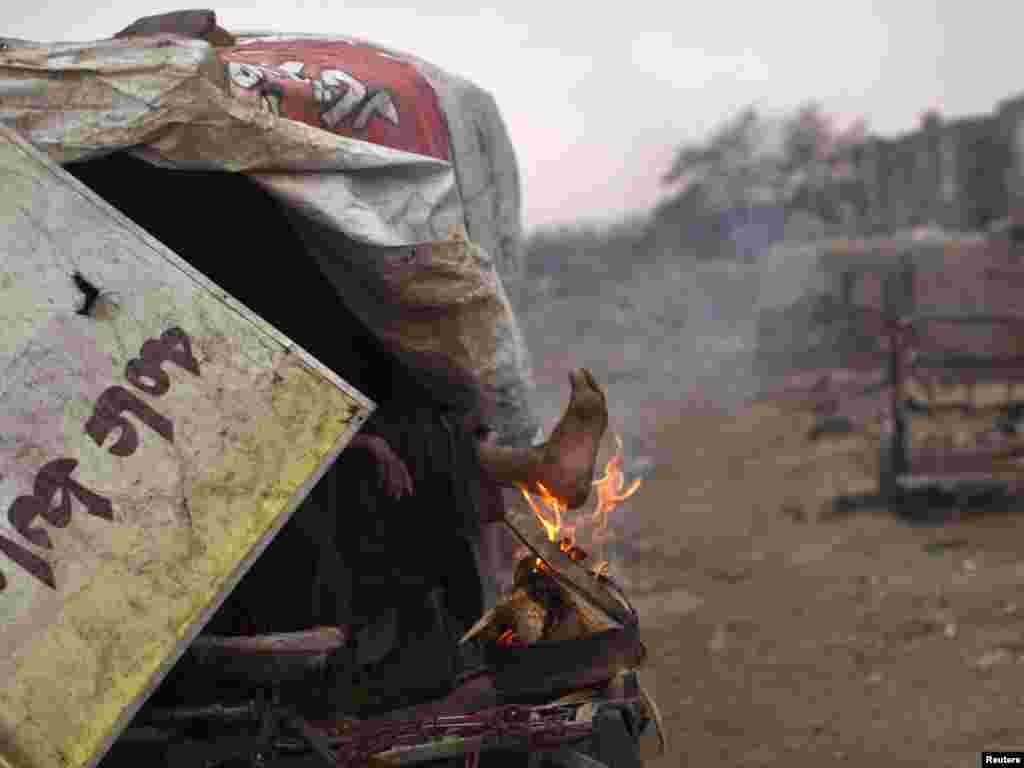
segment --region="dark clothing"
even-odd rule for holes
[[[69,171],[219,285],[380,406],[363,430],[383,437],[409,467],[416,493],[397,502],[380,491],[376,464],[367,451],[346,450],[259,559],[209,625],[208,631],[225,634],[290,631],[317,625],[369,621],[384,608],[440,585],[451,590],[451,611],[472,621],[482,612],[479,575],[469,541],[478,534],[477,514],[480,472],[466,415],[476,407],[472,387],[434,363],[414,369],[398,361],[343,303],[305,247],[279,204],[245,176],[227,173],[168,171],[121,153],[67,167]]]

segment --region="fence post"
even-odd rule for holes
[[[880,491],[884,497],[891,500],[899,494],[898,478],[909,471],[908,447],[910,431],[904,404],[904,354],[907,341],[906,335],[909,330],[902,321],[907,302],[910,297],[908,289],[908,273],[912,290],[913,271],[905,267],[900,273],[888,273],[883,286],[883,313],[885,326],[890,339],[888,355],[887,373],[891,388],[890,417],[889,429],[883,432],[880,447]],[[900,277],[899,292],[896,281]]]

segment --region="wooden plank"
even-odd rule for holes
[[[634,623],[636,619],[626,604],[596,578],[594,573],[570,559],[556,544],[550,541],[532,513],[518,506],[512,506],[507,510],[504,522],[516,537],[549,567],[562,584],[578,593],[618,624],[626,626]]]
[[[0,125],[0,508],[0,631],[0,765],[17,768],[94,766],[128,720],[371,412],[372,403],[15,135]],[[80,314],[88,286],[72,278],[77,271],[100,291],[89,314]]]

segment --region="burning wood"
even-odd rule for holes
[[[537,483],[537,499],[525,487],[521,490],[536,520],[543,529],[546,540],[532,540],[522,524],[511,516],[506,521],[528,548],[516,565],[513,590],[503,598],[468,631],[460,642],[479,636],[486,642],[504,646],[525,646],[540,642],[562,642],[579,639],[622,626],[620,619],[632,611],[606,588],[610,564],[604,557],[607,544],[610,540],[609,515],[617,505],[634,494],[641,484],[639,479],[627,485],[623,471],[622,440],[616,435],[616,452],[606,464],[604,475],[592,483],[597,493],[597,503],[593,512],[570,519],[566,502],[552,494],[542,483]],[[601,551],[602,559],[594,559],[576,540],[584,533]]]
[[[592,605],[574,590],[563,585],[540,559],[531,555],[521,559],[517,565],[514,588],[463,637],[462,643],[478,635],[485,641],[507,646],[521,646],[541,642],[560,642],[578,639],[621,626]],[[568,550],[581,561],[588,556],[580,548]]]

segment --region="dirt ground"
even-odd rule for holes
[[[939,527],[910,527],[884,511],[826,514],[833,493],[870,490],[871,467],[857,468],[848,445],[810,447],[801,437],[807,421],[764,405],[747,408],[740,415],[724,416],[681,406],[663,409],[656,432],[650,439],[659,467],[621,512],[625,517],[624,573],[637,604],[651,660],[642,680],[661,706],[669,739],[669,754],[649,764],[653,768],[706,765],[817,767],[832,761],[856,765],[975,766],[979,750],[1024,748],[1024,540],[1015,515],[967,516],[960,522]]]

